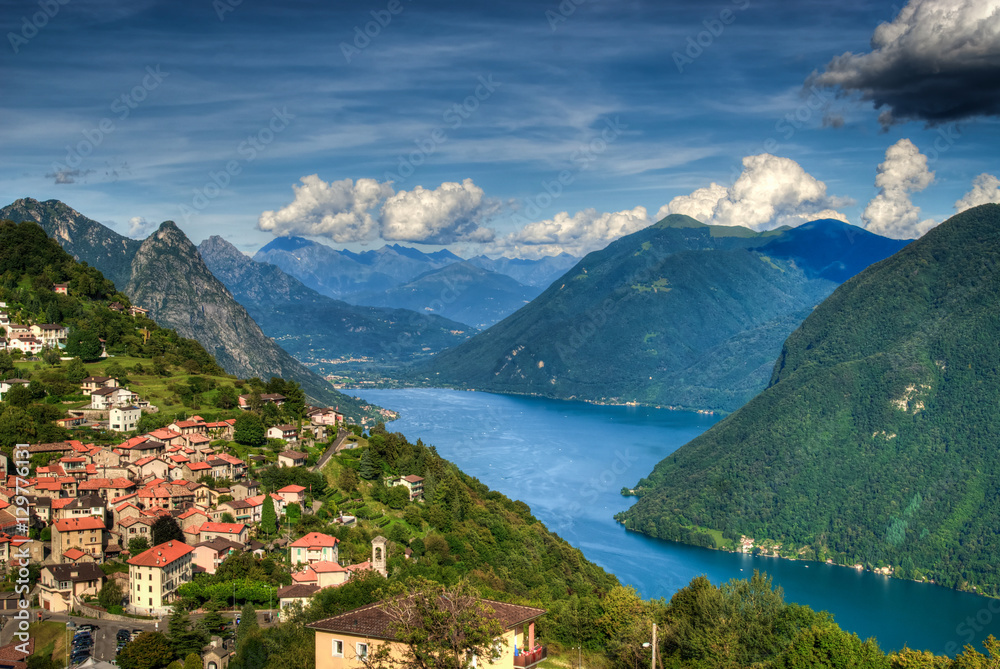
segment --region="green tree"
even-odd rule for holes
[[[13,371],[15,368],[11,354],[6,351],[0,351],[0,376],[2,376],[9,372]]]
[[[183,669],[203,669],[203,664],[201,656],[197,653],[191,653],[186,656],[184,663]]]
[[[183,532],[177,522],[172,516],[166,515],[162,515],[152,524],[151,529],[152,542],[155,547],[170,540],[179,541],[183,544],[185,540]]]
[[[226,619],[220,612],[220,606],[218,601],[214,600],[209,600],[204,607],[205,614],[199,622],[199,626],[208,634],[213,635],[217,635],[221,634],[227,623]]]
[[[148,539],[143,536],[131,538],[128,543],[128,550],[132,557],[149,549],[150,545]]]
[[[215,402],[216,406],[223,409],[231,409],[237,405],[238,401],[238,396],[234,387],[230,385],[223,385],[217,392]]]
[[[356,470],[352,467],[344,466],[341,471],[338,477],[338,486],[347,493],[355,492],[359,483],[358,474]]]
[[[247,640],[255,631],[259,629],[256,610],[250,602],[246,602],[241,611],[239,624],[236,630],[236,647],[238,651],[243,642]]]
[[[773,664],[775,669],[890,669],[889,659],[882,653],[874,639],[862,642],[855,634],[847,633],[832,623],[821,626],[814,626],[801,631],[793,640],[791,644]]]
[[[65,376],[68,381],[75,384],[79,384],[88,374],[87,370],[82,361],[79,357],[75,357],[68,362],[65,371]]]
[[[32,442],[37,433],[35,422],[25,410],[16,406],[7,406],[0,417],[0,447],[9,448],[18,443]]]
[[[99,359],[102,351],[102,347],[97,334],[94,331],[72,328],[69,333],[65,350],[67,355],[75,356],[80,358],[84,361],[95,361]]]
[[[184,657],[192,653],[199,653],[209,639],[202,629],[191,625],[189,614],[179,600],[174,602],[168,622],[168,634],[169,642],[175,656]]]
[[[465,581],[451,587],[429,582],[425,582],[386,601],[380,606],[390,619],[393,636],[401,642],[405,650],[401,654],[392,652],[389,644],[380,644],[363,663],[369,669],[470,669],[475,656],[480,662],[493,663],[501,657],[506,641],[497,641],[502,637],[503,628],[489,604],[478,597],[476,593]]]
[[[51,654],[45,653],[36,653],[28,657],[26,661],[27,669],[60,669],[52,658]]]
[[[220,522],[227,523],[235,523],[236,521],[235,517],[229,512],[224,512],[220,518]]]
[[[108,579],[104,586],[100,590],[98,598],[98,602],[101,607],[107,610],[114,606],[121,606],[124,594],[119,584],[117,579]]]
[[[122,669],[160,669],[167,666],[172,660],[174,655],[165,635],[159,632],[144,632],[123,647],[117,658],[118,666]]]
[[[250,446],[262,446],[266,441],[266,431],[263,422],[259,416],[251,412],[245,412],[236,418],[234,429],[234,440],[238,443]]]
[[[261,516],[261,520],[258,527],[260,532],[266,537],[273,535],[278,530],[278,522],[273,500],[268,493],[264,498],[262,505]]]
[[[61,357],[59,351],[54,348],[46,348],[42,354],[42,358],[45,363],[51,366],[58,366],[61,362]]]
[[[372,480],[378,477],[380,470],[376,461],[376,457],[371,448],[366,448],[362,455],[359,466],[359,473],[360,477],[366,480]]]

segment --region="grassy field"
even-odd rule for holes
[[[66,623],[48,622],[33,623],[29,627],[29,633],[35,640],[35,654],[43,656],[47,654],[53,658],[57,666],[65,666],[67,642]]]

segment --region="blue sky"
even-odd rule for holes
[[[175,220],[195,242],[218,233],[249,253],[281,234],[305,234],[339,247],[373,247],[387,240],[470,253],[483,250],[524,255],[588,251],[654,220],[669,209],[715,222],[765,228],[831,212],[885,234],[911,237],[950,216],[981,174],[1000,174],[995,99],[977,99],[945,110],[929,108],[939,82],[906,81],[907,98],[897,94],[899,76],[871,59],[827,67],[837,55],[870,53],[878,24],[897,20],[883,48],[903,54],[905,77],[919,79],[924,48],[941,50],[957,81],[997,80],[996,0],[913,0],[902,10],[892,3],[740,0],[664,2],[580,0],[557,2],[462,3],[409,0],[262,3],[252,0],[99,2],[1,2],[5,38],[0,46],[0,200],[56,198],[127,235],[142,236],[162,220]],[[990,28],[980,51],[960,52],[949,45],[907,46],[903,28],[914,42],[931,22],[923,14],[942,4],[957,8],[950,24],[956,41],[976,26]],[[993,182],[980,178],[980,202],[993,198]],[[743,160],[766,152],[776,159]]]

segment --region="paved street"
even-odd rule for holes
[[[70,617],[63,613],[51,613],[44,610],[43,621],[62,622],[72,621],[75,627],[67,631],[67,639],[81,625],[89,624],[96,628],[91,632],[95,643],[92,653],[96,660],[112,661],[116,658],[117,634],[120,629],[168,632],[168,615],[157,621],[134,620],[126,622],[108,621],[76,616]],[[8,616],[4,616],[9,619],[0,631],[0,646],[10,642],[17,626],[16,622]],[[276,624],[272,615],[270,622],[265,622],[265,617],[271,613],[263,610],[257,613],[259,626],[265,627]],[[227,620],[233,620],[237,614],[231,611],[221,613]],[[202,618],[204,614],[196,613],[190,616],[192,622],[196,622]],[[34,609],[32,621],[37,621],[38,610]]]

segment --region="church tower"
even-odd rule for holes
[[[387,558],[387,539],[380,535],[372,539],[372,567],[384,577],[388,577],[386,564]]]

